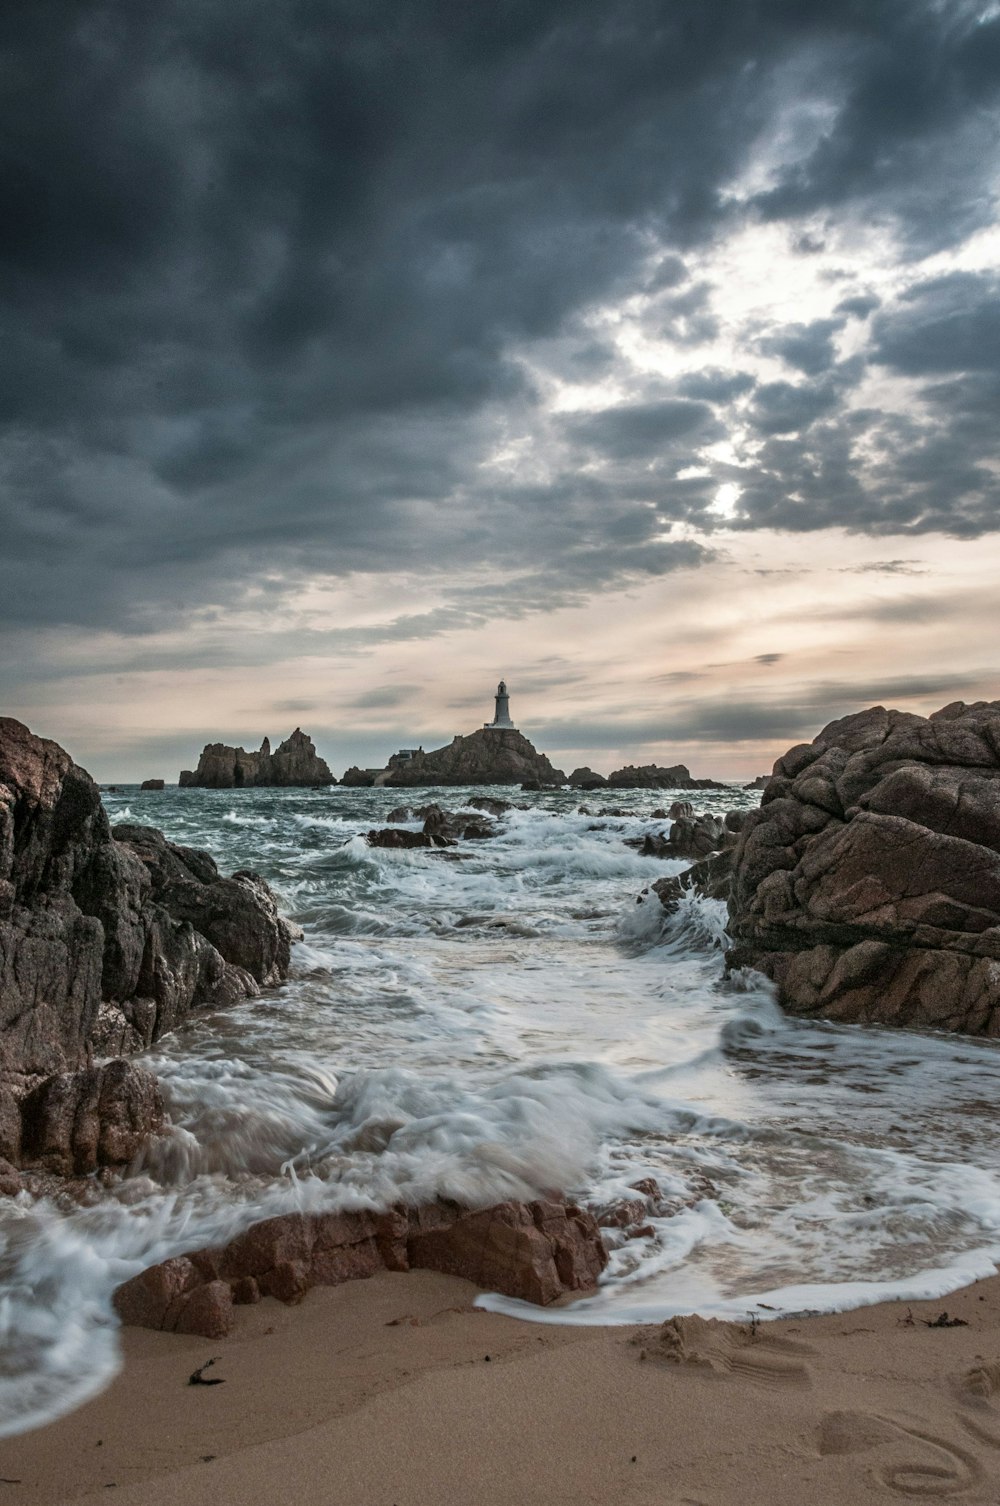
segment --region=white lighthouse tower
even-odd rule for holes
[[[495,697],[495,714],[492,722],[484,724],[484,730],[516,730],[515,725],[510,718],[507,687],[505,681],[501,680],[498,685]]]

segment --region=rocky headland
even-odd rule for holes
[[[810,743],[795,746],[777,761],[758,810],[747,819],[735,853],[729,907],[730,967],[755,967],[777,983],[781,1004],[793,1012],[842,1020],[943,1029],[990,1036],[1000,1036],[1000,702],[956,703],[927,718],[876,707],[831,723]]]
[[[180,771],[179,786],[221,789],[258,788],[262,787],[307,788],[331,786],[337,783],[325,761],[317,755],[312,739],[298,728],[272,753],[266,736],[259,751],[253,752],[219,743],[207,744],[201,753],[196,770]]]
[[[395,788],[420,787],[437,785],[450,786],[536,783],[542,786],[556,786],[565,782],[565,773],[553,767],[545,755],[538,752],[527,738],[514,729],[483,728],[465,736],[458,736],[448,746],[429,752],[420,751],[405,759],[397,755],[390,759],[386,771],[373,782]]]
[[[0,718],[0,1157],[7,1182],[18,1165],[71,1176],[130,1161],[145,1138],[164,1124],[155,1079],[123,1058],[141,1050],[202,1006],[218,1007],[252,996],[287,976],[293,929],[278,913],[275,897],[260,877],[248,871],[222,878],[209,854],[170,843],[153,828],[128,825],[111,829],[95,782],[57,743],[36,737],[18,721]],[[95,1066],[94,1057],[120,1058]]]

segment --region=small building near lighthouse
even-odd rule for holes
[[[510,717],[508,692],[505,680],[501,679],[498,685],[495,697],[495,714],[492,722],[484,724],[484,730],[517,730]]]

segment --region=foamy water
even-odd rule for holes
[[[788,1020],[758,977],[723,980],[724,907],[692,897],[667,921],[656,898],[635,902],[649,880],[685,866],[641,858],[623,839],[665,826],[649,814],[672,799],[670,792],[528,794],[488,791],[529,805],[500,818],[497,837],[438,852],[369,849],[362,835],[405,798],[462,807],[463,791],[171,791],[144,797],[131,789],[106,797],[111,817],[157,824],[174,840],[211,849],[223,871],[252,866],[266,876],[304,932],[287,986],[225,1013],[204,1014],[149,1053],[176,1128],[121,1185],[84,1208],[9,1202],[0,1213],[0,1432],[15,1432],[51,1419],[104,1388],[119,1364],[111,1295],[116,1284],[170,1254],[225,1240],[254,1219],[293,1208],[379,1207],[445,1195],[476,1205],[560,1188],[597,1207],[625,1195],[638,1178],[654,1175],[676,1211],[616,1247],[598,1295],[552,1313],[488,1295],[483,1304],[545,1322],[657,1321],[681,1311],[733,1316],[848,1307],[893,1296],[937,1296],[993,1269],[1000,1252],[1000,1155],[994,1131],[1000,1052],[995,1044]],[[696,797],[697,808],[724,809],[757,799],[739,790]],[[602,817],[608,807],[628,807],[628,817]]]

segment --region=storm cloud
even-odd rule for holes
[[[485,11],[460,4],[357,6],[304,0],[283,7],[54,2],[4,11],[8,128],[0,188],[0,251],[4,272],[0,365],[5,552],[2,599],[12,620],[147,626],[193,604],[233,602],[257,575],[400,569],[419,556],[450,570],[501,554],[511,568],[579,569],[571,542],[546,542],[547,513],[593,456],[620,468],[604,493],[575,497],[575,529],[598,547],[614,537],[652,462],[666,481],[699,459],[742,401],[763,436],[800,436],[741,469],[746,527],[995,528],[994,437],[969,411],[995,391],[959,383],[997,378],[996,286],[976,273],[918,279],[876,317],[866,358],[920,379],[955,378],[928,398],[933,414],[905,436],[878,410],[858,422],[844,408],[859,372],[827,382],[840,321],[872,310],[870,294],[844,292],[835,315],[771,328],[757,346],[791,374],[766,380],[695,365],[670,392],[650,395],[622,364],[624,396],[551,426],[531,353],[557,338],[615,361],[587,327],[589,311],[641,293],[649,332],[676,349],[709,348],[720,329],[719,287],[696,273],[700,253],[739,223],[786,221],[801,255],[816,256],[826,242],[809,227],[877,208],[910,259],[959,243],[989,221],[988,176],[1000,22],[968,4],[706,5],[517,3]],[[520,491],[488,466],[513,432],[537,445],[538,484]],[[811,123],[794,153],[774,156],[775,132],[794,117]],[[709,487],[683,512],[711,520]],[[960,459],[944,425],[965,422]],[[611,549],[609,579],[627,568]]]

